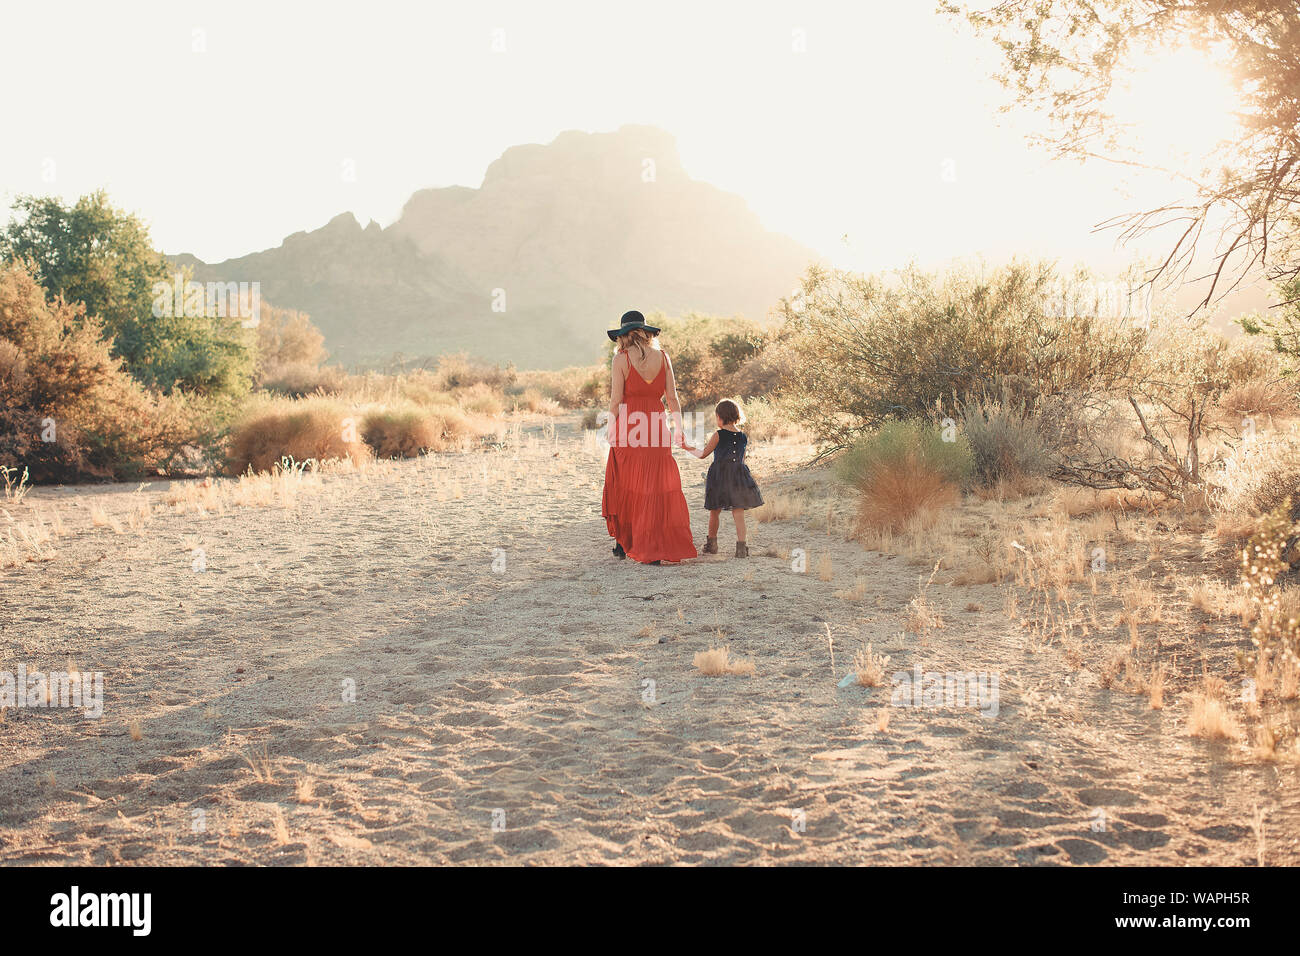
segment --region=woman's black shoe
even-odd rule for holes
[[[612,550],[614,556],[619,559],[626,559],[626,554],[620,542]]]

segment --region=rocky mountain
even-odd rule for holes
[[[211,265],[185,255],[173,259],[191,264],[199,281],[258,281],[267,302],[310,312],[335,358],[348,365],[381,360],[398,352],[419,357],[463,350],[486,359],[540,368],[586,363],[598,357],[604,334],[628,308],[677,314],[690,310],[762,319],[781,296],[787,295],[815,254],[789,238],[765,230],[742,199],[686,175],[671,136],[652,127],[625,126],[612,133],[563,132],[551,144],[514,146],[490,165],[479,189],[455,186],[418,191],[408,200],[399,219],[385,229],[373,221],[363,228],[351,213],[342,213],[317,230],[292,234],[278,247]]]

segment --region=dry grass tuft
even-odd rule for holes
[[[856,602],[862,602],[866,597],[868,592],[869,584],[868,579],[863,576],[856,577],[854,586],[850,589],[841,590],[834,592],[834,596],[840,600]]]
[[[872,644],[868,643],[867,647],[855,653],[854,662],[857,685],[865,687],[879,687],[884,685],[886,670],[890,660],[888,656],[874,653]]]
[[[1164,705],[1164,690],[1166,675],[1164,663],[1154,666],[1151,675],[1147,682],[1147,690],[1150,707],[1154,710],[1162,710]]]
[[[1188,735],[1209,740],[1237,740],[1243,737],[1241,727],[1228,708],[1224,699],[1226,692],[1226,681],[1207,672],[1203,676],[1202,690],[1189,694],[1190,708],[1188,723]]]
[[[694,654],[693,665],[705,676],[722,676],[726,675],[745,676],[755,676],[755,666],[751,661],[740,659],[732,659],[728,645],[719,646]]]
[[[805,515],[807,511],[807,502],[805,498],[797,495],[778,492],[773,492],[765,496],[764,504],[747,514],[760,523],[779,522],[785,522]]]
[[[259,749],[254,748],[247,754],[243,755],[245,761],[249,766],[256,780],[260,783],[274,783],[275,779],[273,765],[266,744]]]
[[[1191,710],[1189,715],[1188,730],[1191,736],[1213,740],[1218,739],[1237,740],[1242,736],[1240,727],[1222,700],[1194,692],[1191,696]]]
[[[928,634],[930,630],[943,628],[945,624],[943,617],[928,601],[928,591],[939,568],[939,563],[936,563],[934,570],[927,581],[920,587],[916,596],[911,599],[904,612],[904,630],[922,637]]]

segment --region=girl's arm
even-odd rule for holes
[[[716,447],[719,439],[718,433],[715,431],[710,437],[702,449],[697,450],[688,445],[683,442],[682,447],[696,457],[702,459],[711,454]]]

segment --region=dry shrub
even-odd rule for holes
[[[485,386],[487,391],[499,395],[516,381],[517,375],[513,366],[498,366],[472,359],[464,353],[440,356],[435,375],[439,390],[450,391]]]
[[[273,407],[255,414],[236,426],[231,435],[228,468],[230,473],[239,475],[251,470],[255,472],[269,471],[284,458],[300,462],[310,460],[322,461],[348,459],[358,465],[369,457],[370,450],[360,437],[360,426],[356,419],[357,415],[342,404],[324,399],[309,399],[291,403],[286,407]]]
[[[1147,682],[1147,689],[1150,708],[1158,711],[1164,708],[1164,691],[1166,676],[1166,669],[1162,663],[1153,667],[1152,673]]]
[[[253,384],[268,391],[295,397],[318,393],[336,393],[342,390],[347,376],[339,367],[322,368],[327,355],[323,346],[324,338],[305,312],[277,307],[262,302],[257,330],[257,358]]]
[[[1188,586],[1188,602],[1190,606],[1204,613],[1218,618],[1235,617],[1246,623],[1253,621],[1257,613],[1256,606],[1250,599],[1248,592],[1240,586],[1232,587],[1223,582],[1203,577]]]
[[[12,264],[0,268],[0,466],[26,467],[33,482],[136,477],[170,468],[186,459],[190,446],[207,446],[214,438],[199,422],[213,413],[204,398],[165,397],[138,384],[111,355],[112,339],[106,339],[100,319],[60,300],[47,301],[45,292],[22,265]],[[55,441],[44,441],[48,423],[54,425]]]
[[[558,415],[564,411],[559,402],[546,396],[537,388],[526,388],[520,393],[510,397],[511,411],[526,411],[533,414]]]
[[[747,420],[745,431],[753,441],[774,440],[803,443],[811,443],[811,437],[788,413],[781,405],[774,401],[762,398],[749,398],[743,405]]]
[[[1256,517],[1266,514],[1280,505],[1287,498],[1294,497],[1300,482],[1300,432],[1293,427],[1287,431],[1258,435],[1243,442],[1227,459],[1222,470],[1216,477],[1216,509],[1221,516]],[[1225,519],[1223,529],[1230,528],[1234,522]]]
[[[693,665],[705,676],[722,676],[726,675],[753,676],[755,672],[755,666],[751,661],[731,658],[729,646],[725,645],[694,654]]]
[[[748,398],[757,393],[748,388],[764,386],[759,380],[770,377],[752,361],[765,350],[770,333],[757,322],[737,317],[721,317],[689,312],[686,316],[672,318],[654,314],[647,321],[662,329],[661,341],[672,360],[674,373],[683,403],[688,406],[715,402],[736,394]],[[748,387],[741,390],[742,378]]]
[[[371,447],[378,458],[413,458],[424,452],[442,451],[462,445],[472,434],[470,422],[458,408],[439,407],[431,409],[407,407],[403,408],[373,410],[364,416],[361,431],[362,440]]]
[[[1044,517],[1055,511],[1069,518],[1109,513],[1123,513],[1136,507],[1137,494],[1120,489],[1098,490],[1076,486],[1059,487],[1047,507],[1036,512],[1037,516]]]
[[[344,389],[347,376],[343,369],[335,366],[320,367],[307,363],[291,363],[267,368],[260,386],[269,392],[297,398],[315,394],[340,394]]]
[[[837,461],[837,475],[859,491],[859,528],[901,530],[915,519],[925,520],[929,516],[937,517],[939,510],[957,497],[960,484],[970,472],[973,463],[970,448],[963,435],[952,436],[955,440],[945,441],[939,429],[925,422],[914,420],[888,423],[872,436],[856,443]]]
[[[1275,381],[1281,377],[1284,371],[1280,354],[1260,339],[1248,335],[1231,339],[1221,358],[1222,374],[1230,388],[1242,384],[1260,381]]]
[[[578,409],[607,399],[609,393],[608,366],[593,366],[573,367],[557,370],[522,371],[517,374],[516,384],[525,392],[533,391],[554,402],[562,409]]]
[[[470,413],[491,417],[497,417],[503,414],[505,409],[505,401],[504,394],[485,382],[479,382],[465,388],[459,389],[453,393],[461,408]]]
[[[1293,518],[1292,502],[1288,499],[1259,520],[1257,529],[1242,550],[1241,563],[1242,587],[1255,611],[1256,621],[1251,634],[1254,654],[1243,659],[1243,664],[1255,663],[1260,655],[1275,657],[1282,662],[1300,666],[1300,609],[1295,591],[1283,587],[1280,579],[1289,568],[1288,545],[1300,530]]]
[[[1050,475],[1054,465],[1052,449],[1036,416],[1023,402],[995,401],[986,398],[964,404],[961,414],[961,427],[972,451],[974,473],[982,485],[991,486],[1005,482],[1020,483]]]
[[[457,400],[451,392],[442,389],[433,374],[421,369],[398,378],[396,385],[397,394],[402,399],[421,406],[457,406]]]
[[[1295,390],[1287,382],[1276,380],[1253,380],[1239,383],[1228,388],[1218,402],[1219,409],[1227,414],[1228,424],[1234,427],[1247,418],[1260,419],[1293,416],[1297,410]]]
[[[907,632],[923,636],[933,629],[945,627],[944,621],[940,613],[928,603],[927,595],[921,594],[911,599],[904,613],[904,628]]]

